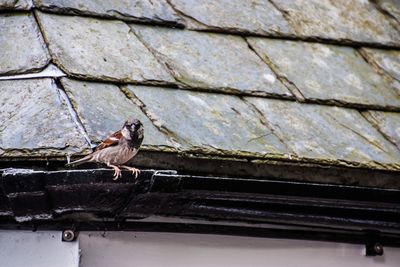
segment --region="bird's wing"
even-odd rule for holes
[[[119,130],[111,135],[96,147],[95,151],[97,151],[103,149],[107,147],[114,146],[118,144],[120,140],[123,136],[121,132],[121,130]]]

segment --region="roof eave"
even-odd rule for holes
[[[399,245],[400,229],[400,190],[271,180],[264,178],[243,178],[181,175],[173,171],[143,170],[136,182],[127,171],[120,180],[112,181],[112,171],[104,169],[49,171],[38,171],[15,169],[3,170],[1,186],[0,227],[6,229],[12,227],[42,227],[64,229],[72,226],[85,230],[133,230],[138,229],[160,231],[184,231],[205,232],[215,229],[223,233],[239,234],[244,225],[243,235],[271,235],[299,237],[309,239],[319,239],[325,236],[327,240],[334,240],[335,236],[347,243],[351,240],[362,243],[373,233],[390,238],[386,243]],[[171,223],[168,218],[178,218],[178,222]],[[166,219],[154,223],[154,217]]]

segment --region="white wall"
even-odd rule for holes
[[[266,266],[281,267],[310,267],[314,266],[323,267],[344,267],[348,266],[355,267],[373,267],[377,266],[400,267],[400,248],[385,248],[385,255],[381,257],[364,257],[364,246],[337,243],[291,240],[209,235],[187,234],[128,232],[121,232],[97,233],[81,233],[79,237],[81,250],[81,267],[108,267],[112,266],[125,267],[143,266],[148,267],[158,266],[167,267],[209,267],[213,266],[246,267]]]
[[[3,267],[79,267],[79,247],[78,242],[61,242],[61,231],[34,232],[30,231],[0,231],[0,266]]]
[[[314,267],[334,267],[376,267],[380,266],[391,267],[400,267],[400,248],[393,248],[385,247],[385,255],[381,257],[364,257],[364,246],[337,243],[243,237],[212,235],[160,233],[126,232],[80,232],[78,241],[72,242],[61,242],[61,232],[52,232],[0,231],[0,267],[11,267],[79,267],[133,267],[138,266],[151,267],[155,266],[168,267],[209,267],[213,266],[246,267],[268,266],[279,267]]]

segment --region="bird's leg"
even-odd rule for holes
[[[113,180],[117,180],[120,176],[121,178],[122,173],[121,175],[121,170],[116,166],[109,163],[107,163],[108,168],[109,167],[112,167],[114,170]]]
[[[132,171],[133,174],[135,178],[136,179],[140,173],[140,170],[136,168],[122,165],[119,167],[124,168],[128,170]]]

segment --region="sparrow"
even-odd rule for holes
[[[121,129],[111,135],[97,146],[94,152],[88,155],[83,158],[66,165],[72,165],[76,166],[88,162],[94,162],[103,163],[114,169],[113,180],[117,180],[121,175],[121,168],[131,170],[136,179],[141,170],[133,167],[125,166],[124,164],[134,157],[138,152],[144,137],[144,128],[141,122],[135,118],[130,120],[126,121]]]

